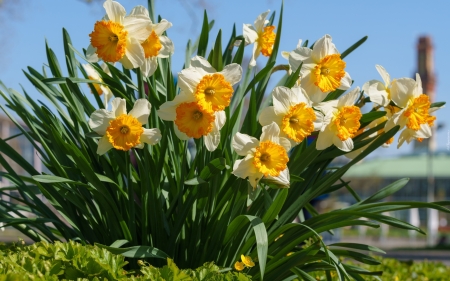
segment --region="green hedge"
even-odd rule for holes
[[[156,268],[143,261],[137,261],[141,268],[135,272],[128,272],[123,268],[128,263],[123,256],[112,254],[108,250],[95,246],[88,245],[84,246],[78,243],[71,241],[67,243],[56,242],[52,244],[42,241],[26,247],[20,243],[8,246],[0,245],[0,281],[26,280],[46,280],[50,281],[55,280],[147,280],[163,281],[168,280],[199,281],[203,280],[222,281],[247,281],[251,280],[248,275],[232,271],[222,272],[214,263],[207,263],[195,270],[181,270],[168,258],[168,265],[161,268]]]

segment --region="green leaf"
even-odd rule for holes
[[[383,188],[368,198],[360,202],[360,204],[365,204],[379,201],[391,195],[401,189],[408,183],[409,179],[410,178],[403,178]]]
[[[265,213],[262,219],[266,226],[270,224],[278,215],[281,210],[288,195],[288,189],[281,189],[280,191],[273,202]]]
[[[365,123],[367,124],[386,115],[386,112],[384,111],[372,111],[374,112],[370,112],[363,114],[360,120],[361,125],[362,124]]]
[[[78,183],[74,181],[66,178],[50,175],[35,175],[37,176],[32,176],[33,179],[39,182],[46,183]],[[81,184],[83,183],[79,183],[77,184]]]
[[[119,248],[108,246],[103,245],[98,243],[93,243],[97,246],[101,248],[107,249],[109,251],[114,254],[118,254],[129,258],[158,258],[165,259],[169,257],[167,254],[160,250],[156,248],[148,246],[136,246],[125,248]]]
[[[376,252],[380,253],[385,254],[385,252],[377,247],[363,244],[353,243],[347,243],[341,242],[343,243],[334,243],[327,246],[332,247],[339,247],[350,248],[354,249],[361,250]]]
[[[221,37],[222,32],[221,29],[220,29],[217,36],[214,47],[214,51],[211,64],[218,72],[223,70],[223,66],[222,49],[222,42]]]
[[[445,102],[434,102],[436,103],[432,103],[430,106],[430,108],[437,107],[442,107],[447,103]]]
[[[197,55],[200,56],[205,57],[208,43],[209,38],[209,34],[210,28],[208,22],[208,18],[206,10],[205,9],[204,14],[203,23],[201,32],[197,49]]]
[[[361,45],[368,39],[368,36],[364,36],[363,38],[358,41],[342,53],[341,54],[341,59],[345,58],[346,56],[352,52]]]

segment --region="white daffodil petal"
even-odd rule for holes
[[[189,138],[189,136],[188,136],[184,133],[180,131],[176,125],[175,123],[174,125],[174,129],[175,133],[179,139],[184,140],[188,140]]]
[[[135,103],[133,109],[127,114],[134,117],[143,125],[147,124],[151,109],[151,104],[149,103],[147,99],[137,99]]]
[[[224,68],[220,73],[224,76],[225,80],[229,82],[232,85],[234,85],[240,81],[242,76],[242,67],[238,64],[233,63],[224,67]]]
[[[293,72],[295,72],[303,61],[303,65],[302,69],[303,71],[303,67],[307,64],[312,64],[314,63],[311,58],[311,54],[312,50],[309,48],[303,47],[301,47],[296,49],[289,54],[289,64],[292,69]]]
[[[172,27],[172,23],[166,20],[167,19],[163,19],[157,24],[153,25],[153,31],[159,36],[164,32],[171,27]]]
[[[313,61],[318,62],[325,57],[325,56],[334,54],[338,54],[338,52],[332,40],[331,36],[327,34],[315,42],[313,48],[311,55]]]
[[[424,93],[423,92],[422,83],[419,73],[416,73],[416,83],[413,92],[413,96],[416,97],[417,97]]]
[[[113,145],[108,141],[108,137],[106,135],[99,139],[97,150],[97,154],[102,155],[106,153],[108,151],[113,148]]]
[[[149,77],[153,75],[156,70],[158,66],[158,62],[157,57],[148,57],[150,58],[146,58],[144,62],[141,66],[140,69],[141,69],[142,73],[145,77]]]
[[[136,39],[141,43],[145,41],[150,35],[151,31],[147,27],[151,26],[151,20],[148,18],[141,16],[127,16],[124,20],[124,28],[129,32],[129,36]]]
[[[200,56],[195,56],[195,57],[191,59],[191,67],[199,68],[204,70],[205,72],[209,73],[213,73],[217,72],[206,59]]]
[[[162,45],[162,49],[159,52],[158,57],[163,58],[167,58],[174,53],[174,46],[172,40],[165,36],[160,36],[159,38]]]
[[[382,78],[384,82],[385,86],[391,85],[390,84],[390,76],[384,68],[384,67],[380,65],[377,65],[375,66],[378,72]]]
[[[245,44],[248,45],[254,43],[255,43],[258,38],[258,34],[255,28],[250,24],[244,24],[243,27],[243,35],[245,39]]]
[[[162,136],[160,130],[157,128],[153,128],[155,129],[144,129],[144,131],[140,139],[141,142],[146,143],[150,145],[154,145],[158,143],[161,140]]]
[[[276,115],[284,115],[288,113],[293,102],[291,102],[293,94],[292,90],[289,88],[283,86],[279,86],[274,89],[272,93],[273,99],[273,104],[274,110]]]
[[[102,5],[105,9],[109,20],[122,24],[124,18],[126,14],[126,10],[125,9],[122,5],[115,1],[108,0]]]
[[[236,160],[233,166],[233,170],[232,172],[235,176],[240,178],[244,178],[244,179],[250,176],[254,176],[259,174],[256,168],[253,164],[253,157],[247,157],[245,158],[240,160]]]
[[[90,128],[95,132],[100,135],[104,135],[106,132],[107,127],[108,129],[109,123],[110,121],[115,119],[114,113],[105,109],[101,109],[94,111],[91,115],[88,123]]]
[[[324,131],[320,131],[318,137],[316,144],[316,149],[319,150],[323,150],[329,147],[333,144],[333,140],[334,135],[332,131],[328,130],[325,129]]]
[[[260,139],[261,142],[266,141],[270,141],[275,143],[279,143],[279,139],[280,129],[278,125],[274,122],[272,122],[272,123],[266,126],[262,127],[262,133]]]
[[[252,67],[256,66],[256,60],[259,56],[261,52],[262,49],[260,45],[259,47],[259,44],[254,44],[252,54],[252,56],[249,63],[249,66]]]
[[[282,171],[281,171],[279,175],[277,177],[273,177],[269,175],[266,178],[270,181],[272,181],[279,185],[281,185],[285,187],[289,187],[290,185],[290,176],[289,171],[290,170],[286,169]]]
[[[130,15],[131,16],[138,16],[145,17],[149,19],[150,19],[148,10],[143,6],[142,5],[138,5],[131,10]]]
[[[351,152],[349,151],[353,150],[354,146],[353,140],[350,138],[347,139],[343,141],[338,137],[335,135],[334,134],[332,139],[334,145],[341,150],[347,152]]]
[[[181,89],[183,91],[189,93],[194,93],[198,84],[201,80],[203,78],[203,74],[199,73],[196,68],[191,67],[181,71],[178,76],[178,85]]]
[[[138,40],[134,38],[130,38],[130,39],[127,44],[127,46],[124,57],[120,60],[120,61],[125,68],[130,69],[136,68],[141,66],[144,63],[145,57],[144,51],[141,45]]]
[[[375,80],[369,80],[371,81],[365,83],[362,88],[366,94],[370,97],[371,102],[375,103],[382,106],[386,106],[389,104],[390,100],[384,84],[382,82]]]
[[[86,58],[88,62],[98,62],[99,60],[98,56],[96,52],[97,52],[97,48],[94,47],[90,44],[87,49],[86,52]]]
[[[186,94],[185,92],[180,92],[180,94],[176,96],[175,97],[173,101],[169,101],[162,104],[157,112],[158,115],[161,119],[169,121],[174,121],[176,118],[176,109],[179,104],[186,102],[191,102],[195,101],[195,97],[194,96],[190,94]]]
[[[283,137],[279,137],[279,144],[285,148],[286,152],[287,152],[292,148],[291,143],[288,138]]]
[[[345,95],[340,97],[338,100],[338,104],[337,107],[340,108],[346,106],[350,106],[354,105],[357,99],[360,95],[360,91],[359,87],[357,87]]]
[[[341,90],[346,90],[350,88],[352,84],[352,80],[350,76],[346,71],[345,74],[343,78],[342,78],[340,82],[340,86],[337,88]]]
[[[265,126],[269,125],[273,122],[278,123],[276,124],[281,124],[282,118],[282,116],[279,116],[275,114],[274,108],[273,106],[269,106],[269,107],[262,109],[258,119],[260,124],[263,126]]]
[[[432,131],[431,127],[427,124],[421,124],[419,130],[416,131],[416,133],[415,137],[418,138],[430,138],[432,135]]]
[[[395,104],[401,108],[402,108],[406,107],[410,98],[413,98],[413,90],[416,85],[416,81],[410,78],[402,78],[392,81],[391,86],[391,99]]]
[[[302,78],[301,83],[301,87],[304,89],[312,103],[315,104],[322,102],[327,96],[329,94],[326,92],[322,92],[319,87],[317,87],[314,83],[311,78],[311,74],[309,73],[304,77]]]
[[[267,10],[267,11],[260,14],[254,22],[254,26],[257,32],[263,31],[262,30],[263,28],[266,23],[266,19],[270,11],[271,10]]]
[[[117,117],[123,114],[127,114],[126,107],[126,103],[125,99],[120,98],[116,98],[112,101],[111,106],[112,104],[112,112],[113,112],[115,117]]]
[[[220,130],[214,130],[210,132],[210,133],[203,137],[205,146],[209,152],[214,151],[218,146],[220,142]]]
[[[216,112],[215,113],[215,118],[213,130],[221,130],[224,125],[226,121],[226,115],[225,111],[218,111]]]
[[[237,132],[235,136],[233,137],[232,142],[232,146],[238,155],[242,156],[246,156],[249,152],[249,151],[258,147],[260,142],[256,138]]]

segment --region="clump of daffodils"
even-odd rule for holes
[[[261,109],[258,118],[262,132],[260,138],[238,132],[230,138],[232,147],[237,155],[243,157],[234,161],[232,173],[239,178],[247,179],[255,190],[262,180],[283,187],[290,187],[290,176],[288,166],[290,150],[310,138],[316,138],[314,145],[317,150],[323,150],[333,146],[346,153],[347,157],[353,158],[367,148],[369,144],[355,149],[354,138],[367,131],[384,124],[384,128],[365,135],[364,140],[372,140],[399,125],[401,131],[398,142],[398,148],[404,143],[431,137],[435,118],[430,114],[439,108],[432,108],[429,98],[423,91],[419,75],[414,79],[409,78],[391,79],[386,70],[380,65],[375,66],[384,81],[370,80],[362,86],[362,93],[358,86],[334,99],[336,90],[349,90],[352,85],[351,77],[346,71],[346,64],[329,34],[317,39],[312,48],[301,44],[301,39],[293,51],[281,53],[289,61],[288,74],[292,75],[300,68],[298,77],[292,87],[276,86],[271,93],[272,105]],[[196,56],[191,59],[189,66],[178,73],[178,83],[179,91],[175,97],[162,103],[156,111],[161,120],[172,121],[175,134],[180,140],[203,139],[201,143],[210,152],[215,151],[220,145],[222,129],[228,120],[227,114],[236,86],[242,78],[242,67],[234,62],[225,66],[218,72],[205,57]],[[94,63],[100,60],[113,64],[119,61],[125,68],[141,70],[137,74],[146,77],[153,75],[158,66],[158,58],[169,58],[174,51],[173,42],[163,33],[173,25],[163,18],[159,23],[152,23],[146,8],[137,5],[128,15],[122,5],[112,0],[106,0],[104,6],[106,13],[103,19],[95,23],[93,32],[89,35],[91,42],[86,54],[87,61]],[[159,129],[144,128],[149,119],[151,104],[145,99],[137,99],[131,112],[127,113],[125,99],[115,98],[111,104],[111,110],[99,109],[90,115],[89,125],[100,137],[97,153],[101,155],[112,149],[127,151],[133,148],[142,148],[144,143],[155,145],[162,139]],[[243,24],[243,36],[246,45],[254,44],[249,67],[255,66],[259,55],[272,56],[276,37],[275,27],[269,24],[267,11],[258,16],[253,25]],[[113,93],[89,63],[83,66],[97,93],[105,95],[105,109],[113,97]],[[374,104],[373,112],[384,110],[387,114],[363,126],[361,121],[363,93],[367,95]],[[102,68],[106,74],[109,69],[105,64]],[[392,138],[382,146],[387,146],[393,142]],[[238,261],[235,269],[244,267]]]

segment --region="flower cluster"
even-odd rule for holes
[[[236,261],[236,264],[235,262],[234,266],[237,271],[241,271],[245,269],[246,267],[250,268],[255,266],[255,264],[251,257],[249,256],[241,255],[241,261]]]
[[[399,124],[401,131],[398,146],[415,139],[420,141],[433,135],[431,128],[436,118],[429,114],[438,108],[430,108],[430,98],[423,93],[420,77],[396,79],[392,81],[383,67],[375,66],[385,82],[372,80],[362,85],[363,94],[357,86],[342,96],[338,90],[347,91],[352,85],[351,76],[345,71],[346,65],[329,35],[325,35],[314,43],[312,48],[300,44],[291,52],[282,55],[289,60],[288,74],[300,73],[292,87],[276,86],[271,93],[272,105],[262,109],[257,118],[263,130],[259,140],[252,136],[237,132],[231,139],[232,146],[237,155],[244,158],[234,161],[232,173],[237,177],[249,180],[250,185],[255,189],[261,180],[283,187],[290,187],[290,177],[288,165],[290,150],[312,136],[317,138],[314,143],[316,150],[325,150],[333,145],[352,158],[368,146],[355,149],[354,138],[366,130],[378,127],[385,123],[384,128],[366,137],[372,139]],[[225,111],[230,104],[234,91],[233,86],[241,80],[243,70],[239,64],[233,63],[227,65],[219,72],[204,57],[195,56],[188,67],[178,73],[178,86],[180,90],[173,100],[164,102],[156,112],[161,120],[173,121],[175,134],[182,140],[203,138],[203,144],[209,152],[219,148],[221,138],[220,132],[227,120]],[[174,50],[172,42],[162,33],[172,25],[166,19],[157,24],[152,23],[145,8],[141,6],[135,7],[128,16],[120,3],[108,0],[104,4],[106,16],[95,24],[87,54],[88,61],[121,62],[125,68],[140,68],[143,76],[153,75],[157,66],[157,57],[169,57]],[[145,129],[141,126],[147,123],[151,105],[146,99],[137,100],[133,109],[126,115],[125,100],[118,98],[113,100],[111,111],[101,109],[94,112],[89,122],[92,129],[101,136],[97,153],[103,154],[112,148],[126,151],[132,148],[143,148],[143,143],[156,144],[161,137],[159,129]],[[246,44],[254,44],[250,66],[255,66],[258,55],[270,56],[273,51],[276,36],[274,26],[268,25],[268,11],[259,15],[253,25],[244,24],[243,35]],[[375,106],[373,111],[385,109],[386,115],[362,127],[361,120],[362,114],[360,107],[364,104],[363,93],[367,94]],[[99,82],[93,85],[98,93],[105,93],[105,108],[113,93],[103,84],[101,78],[90,65],[84,65],[88,78]],[[391,138],[385,145],[392,143]]]

